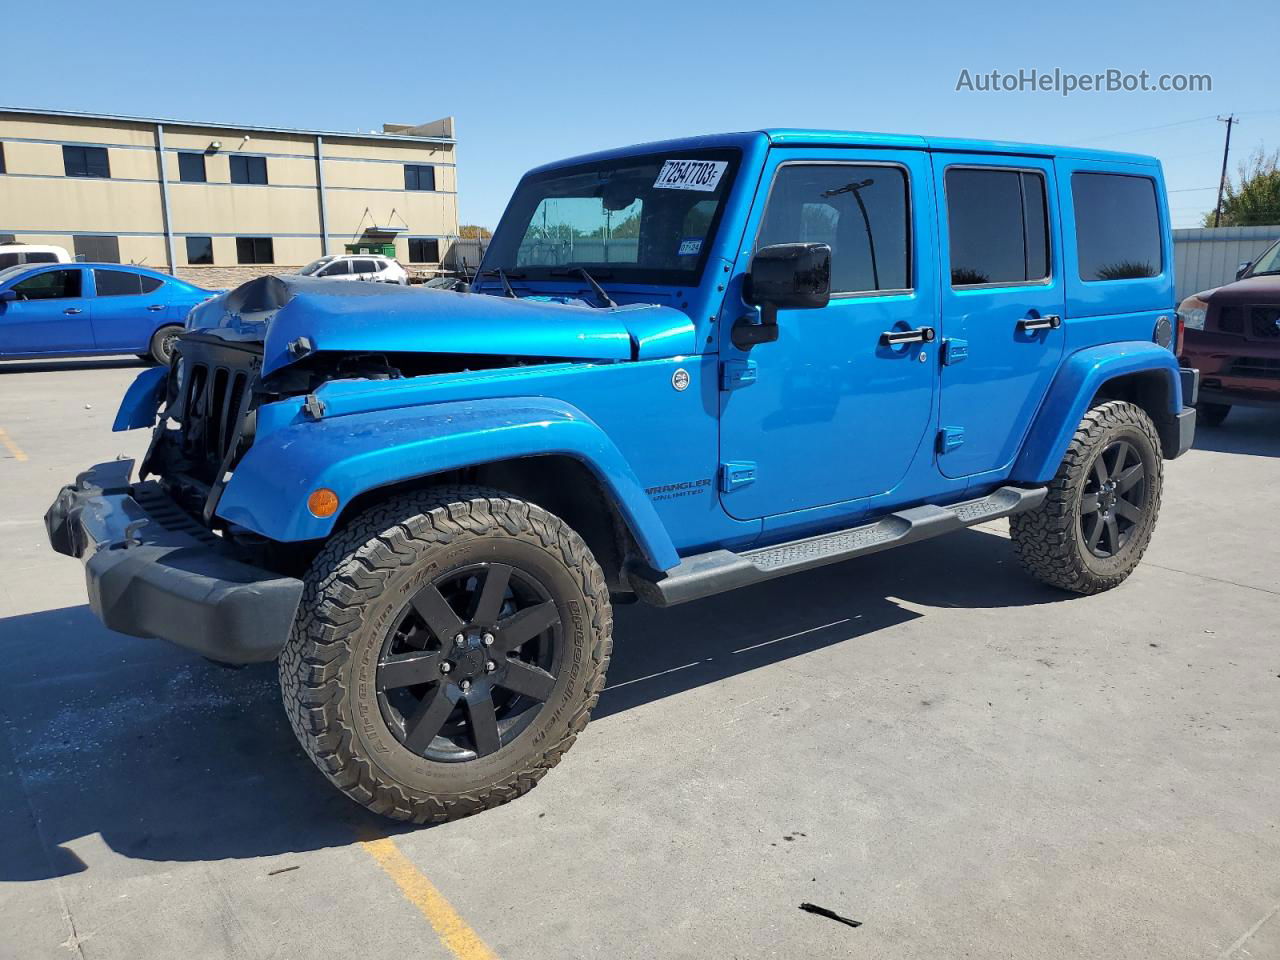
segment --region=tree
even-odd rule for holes
[[[486,227],[475,225],[461,225],[459,229],[459,236],[463,239],[489,239],[491,236],[491,230]]]
[[[1280,223],[1280,151],[1269,153],[1260,147],[1238,167],[1239,183],[1233,183],[1229,176],[1224,192],[1220,226],[1270,225]],[[1204,215],[1204,226],[1213,226],[1214,214],[1210,211]]]

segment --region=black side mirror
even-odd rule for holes
[[[1239,264],[1235,276],[1235,280],[1240,280],[1252,265],[1252,261],[1244,261]]]
[[[744,317],[733,328],[733,342],[741,349],[747,349],[756,343],[776,341],[778,335],[776,323],[777,309],[808,309],[825,307],[830,299],[831,251],[829,245],[820,243],[786,243],[767,246],[756,251],[744,283],[744,300],[760,307],[761,322],[757,324]]]

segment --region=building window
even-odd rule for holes
[[[77,260],[89,262],[120,263],[120,258],[118,236],[88,236],[78,235],[73,237],[75,256]]]
[[[214,262],[212,238],[208,236],[187,236],[186,241],[187,264],[192,265],[212,265]]]
[[[1076,224],[1078,265],[1080,278],[1085,281],[1105,281],[1151,277],[1160,275],[1162,262],[1160,226],[1154,181],[1145,177],[1114,174],[1073,173],[1071,182]]]
[[[237,249],[237,261],[241,264],[274,264],[273,238],[267,237],[237,237],[236,241]]]
[[[230,166],[231,182],[237,184],[253,184],[264,185],[268,184],[267,171],[267,162],[265,157],[234,155],[230,157]]]
[[[908,289],[911,285],[908,216],[907,180],[905,170],[895,166],[830,164],[817,165],[789,164],[780,167],[773,183],[756,246],[798,242],[826,243],[831,249],[831,294]],[[710,213],[704,212],[700,220],[703,235],[710,223]]]
[[[188,182],[203,183],[207,181],[205,158],[203,154],[191,152],[179,152],[178,157],[179,177],[182,182]]]
[[[6,161],[5,160],[4,144],[0,142],[0,174],[4,174],[7,173]]]
[[[63,145],[63,151],[65,175],[69,177],[100,178],[110,178],[110,173],[107,150],[103,147],[96,147]]]
[[[1005,169],[950,168],[946,171],[945,181],[952,287],[992,284],[1013,284],[1041,281],[1049,276],[1049,257],[1046,196],[1043,176],[1039,173]]]
[[[428,165],[405,164],[404,169],[405,189],[411,191],[432,191],[436,190],[435,173],[435,167]]]
[[[439,242],[438,238],[410,237],[408,240],[409,258],[410,263],[440,263]]]

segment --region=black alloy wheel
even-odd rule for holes
[[[1080,524],[1086,547],[1095,557],[1104,558],[1115,556],[1127,542],[1133,531],[1142,522],[1145,497],[1145,467],[1141,456],[1131,443],[1123,439],[1118,439],[1104,447],[1091,466],[1080,500]]]
[[[384,639],[376,671],[377,700],[384,720],[395,738],[414,754],[435,762],[460,762],[493,754],[517,737],[537,716],[554,690],[562,659],[560,615],[549,591],[530,574],[502,563],[486,563],[449,571],[421,588],[411,599]]]

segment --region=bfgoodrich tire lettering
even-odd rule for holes
[[[1140,408],[1127,402],[1109,401],[1092,408],[1083,418],[1040,508],[1010,517],[1011,537],[1016,554],[1029,573],[1046,583],[1075,593],[1092,594],[1115,587],[1125,580],[1138,564],[1149,543],[1158,516],[1162,487],[1162,455],[1159,437],[1148,415]]]
[[[306,574],[299,615],[279,662],[284,704],[300,743],[322,772],[348,796],[379,814],[420,823],[450,820],[512,800],[528,791],[557,763],[585,725],[603,687],[611,649],[612,616],[603,574],[581,538],[558,518],[536,506],[481,487],[452,487],[396,498],[364,512],[330,540]],[[504,614],[491,629],[468,631],[455,651],[426,618],[420,619],[423,652],[394,652],[387,637],[401,637],[415,597],[479,567],[505,570],[512,576],[503,609],[511,610],[519,590],[529,594],[527,610],[552,603],[556,625],[515,652],[502,652],[504,625],[516,636],[512,613]],[[421,691],[422,716],[430,714],[428,698],[449,689],[453,721],[426,745],[406,738],[410,709],[400,712],[384,691],[391,661],[399,670],[420,668],[413,657],[434,658],[409,692]],[[505,679],[506,659],[545,642],[556,644],[557,656],[519,666],[526,679]],[[483,687],[493,706],[493,725],[472,722],[472,699]],[[497,685],[523,686],[531,674],[546,682],[531,699]],[[482,580],[471,608],[485,606]],[[461,692],[459,675],[472,677],[470,693]],[[448,661],[450,673],[438,675],[439,665]],[[390,692],[403,698],[407,684]],[[505,719],[502,710],[518,711]]]

